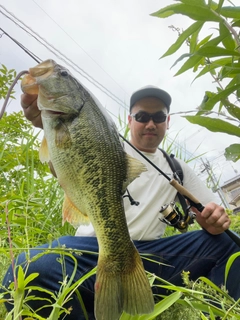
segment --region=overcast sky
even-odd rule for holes
[[[193,22],[179,15],[168,19],[151,18],[150,14],[175,1],[169,0],[123,0],[119,1],[107,0],[92,1],[88,0],[70,0],[66,1],[54,0],[5,0],[0,0],[0,27],[11,36],[42,60],[51,58],[66,66],[65,62],[61,60],[64,55],[78,66],[80,74],[70,68],[79,80],[93,92],[110,113],[116,121],[119,113],[124,117],[124,110],[128,110],[129,98],[132,92],[141,87],[150,84],[158,86],[170,93],[172,97],[171,113],[193,110],[201,103],[205,90],[216,90],[211,78],[205,77],[192,83],[194,75],[191,71],[177,77],[173,77],[180,66],[170,68],[181,53],[187,52],[187,48],[172,56],[159,60],[160,57],[177,38],[177,33],[172,31],[170,24],[183,29]],[[173,140],[178,133],[178,140],[190,153],[201,154],[206,152],[202,159],[209,159],[218,177],[221,173],[221,183],[235,176],[237,169],[240,174],[240,163],[226,162],[223,157],[224,149],[231,143],[237,142],[236,138],[222,134],[214,134],[198,126],[192,125],[178,115],[172,115],[169,136]],[[4,34],[0,39],[0,64],[4,64],[9,69],[14,68],[19,72],[33,66],[37,63]],[[27,27],[31,29],[55,48],[60,51],[57,57],[38,41],[45,42],[38,37],[34,38],[26,33]],[[19,96],[20,92],[18,83],[17,88],[17,100],[12,102],[8,108],[8,112],[20,110]],[[18,23],[22,28],[5,16],[12,18],[17,17],[13,20]],[[200,172],[200,161],[197,161],[197,171]]]

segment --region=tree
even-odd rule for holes
[[[240,92],[240,42],[238,30],[240,26],[240,8],[233,5],[227,6],[223,6],[225,1],[221,0],[217,3],[211,0],[206,1],[204,0],[176,0],[178,3],[167,6],[152,14],[153,17],[166,18],[173,15],[181,14],[195,21],[188,28],[179,34],[178,38],[161,57],[162,58],[173,54],[187,43],[188,52],[184,53],[175,61],[174,66],[181,61],[186,60],[175,74],[177,76],[191,69],[196,74],[194,80],[207,74],[211,75],[217,85],[216,92],[206,91],[203,100],[200,104],[194,116],[188,115],[184,117],[190,122],[204,127],[213,132],[221,132],[235,136],[240,137],[240,110],[239,106]],[[231,145],[225,149],[225,156],[227,160],[231,160],[235,162],[240,159],[240,144],[236,143]],[[200,33],[208,23],[215,26],[215,31],[201,39]]]

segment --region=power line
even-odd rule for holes
[[[88,57],[105,73],[105,74],[123,90],[123,92],[127,94],[125,90],[121,87],[119,83],[117,83],[115,79],[107,72],[104,69],[97,61],[93,59],[87,51],[81,46],[80,45],[75,39],[58,24],[43,8],[34,0],[32,0],[51,20],[69,37]]]
[[[85,71],[65,55],[59,50],[56,48],[43,38],[31,28],[24,23],[24,22],[19,19],[12,13],[7,10],[4,6],[0,5],[0,7],[4,9],[11,17],[10,17],[0,10],[0,14],[1,13],[7,18],[31,36],[42,45],[67,65],[73,69],[83,77],[104,93],[121,106],[125,109],[127,109],[126,104],[119,98],[104,86]],[[19,22],[19,23],[15,22],[12,18],[16,19]],[[20,23],[25,27],[23,27],[19,24]],[[27,28],[28,30],[24,29]]]
[[[70,59],[66,56],[60,51],[43,38],[31,28],[19,19],[12,13],[7,10],[4,6],[0,5],[0,7],[6,11],[10,16],[0,10],[0,12],[3,15],[32,37],[39,43],[61,60],[73,69],[92,84],[122,107],[127,110],[128,109],[125,103],[90,75],[86,72]],[[33,56],[37,56],[32,53],[25,47],[19,42],[13,38],[2,29],[1,29],[4,33],[22,49],[28,54],[36,61]],[[171,140],[173,145],[174,143],[179,149],[179,147],[184,150],[185,154],[192,158],[193,154],[194,153],[190,153],[184,146],[179,143],[168,137],[168,140]],[[67,35],[75,42],[75,40],[62,29],[44,10],[40,7]],[[199,161],[199,158],[194,160]],[[18,22],[14,21],[15,18]],[[97,62],[92,59],[95,63]],[[77,44],[82,50],[82,48]]]
[[[42,60],[41,59],[28,49],[15,39],[9,35],[6,31],[1,28],[0,29],[3,33],[4,34],[7,36],[16,44],[24,51],[34,60],[38,63]]]
[[[219,182],[216,177],[208,160],[207,159],[205,163],[201,158],[202,163],[204,167],[204,170],[206,170],[213,185],[214,192],[217,192],[225,208],[230,208],[229,203],[228,203],[222,190],[219,186]]]

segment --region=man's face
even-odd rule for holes
[[[156,98],[152,97],[148,97],[140,100],[134,105],[131,111],[131,114],[135,114],[139,112],[139,111],[143,111],[152,114],[160,111],[167,115],[166,120],[161,123],[156,123],[151,119],[147,122],[143,123],[136,121],[135,118],[130,115],[128,117],[128,125],[130,129],[131,135],[131,143],[137,148],[142,151],[151,153],[155,152],[157,148],[163,139],[168,128],[169,124],[170,117],[167,113],[167,109],[164,103],[160,100]]]

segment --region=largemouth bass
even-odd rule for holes
[[[141,162],[131,157],[123,150],[115,124],[108,114],[92,94],[71,75],[69,71],[52,60],[48,60],[29,70],[29,74],[22,79],[22,91],[28,93],[38,93],[38,106],[41,111],[44,133],[44,138],[40,151],[40,160],[51,162],[58,180],[65,193],[63,208],[63,220],[72,223],[75,227],[82,223],[91,222],[95,230],[99,246],[99,252],[95,288],[95,316],[97,320],[118,320],[123,311],[132,315],[150,313],[154,306],[152,291],[139,254],[130,238],[126,221],[122,197],[128,184],[140,175],[146,168]]]

